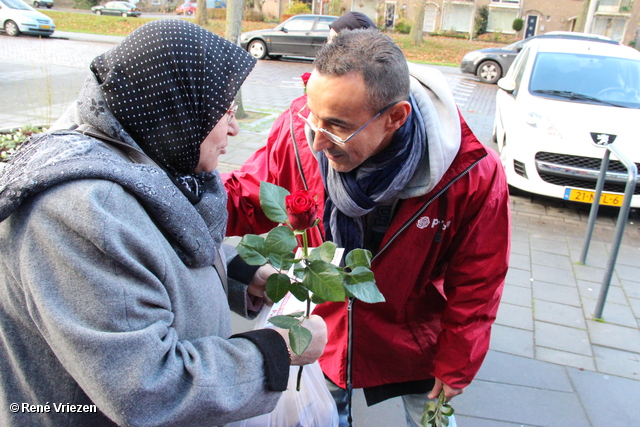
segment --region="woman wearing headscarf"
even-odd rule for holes
[[[179,20],[158,20],[140,27],[116,47],[93,60],[90,74],[75,104],[51,131],[32,138],[5,167],[0,176],[0,404],[0,426],[190,426],[219,425],[272,411],[286,386],[290,364],[313,363],[326,343],[324,322],[315,316],[309,322],[315,337],[308,352],[292,358],[281,330],[257,330],[231,336],[230,309],[249,317],[257,315],[268,271],[248,267],[222,242],[226,225],[226,195],[216,168],[219,154],[224,153],[228,137],[238,133],[232,101],[256,61],[239,47],[193,24]]]

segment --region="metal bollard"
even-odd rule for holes
[[[603,189],[611,151],[624,164],[628,172],[623,201],[622,205],[620,209],[612,246],[612,250],[607,263],[599,297],[594,314],[594,318],[601,319],[605,303],[624,230],[630,209],[631,199],[635,190],[638,175],[637,166],[625,156],[612,144],[606,146],[606,151],[603,158],[589,217],[585,239],[580,258],[580,263],[584,265],[586,263],[586,259],[597,216],[601,194]]]

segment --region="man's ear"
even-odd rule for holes
[[[386,131],[394,132],[398,129],[404,124],[408,117],[411,111],[411,104],[407,101],[401,101],[397,103],[397,104],[390,108],[390,110],[386,124],[387,128]]]

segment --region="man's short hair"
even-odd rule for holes
[[[374,113],[394,102],[408,99],[410,87],[408,66],[403,53],[390,37],[381,33],[376,29],[358,29],[347,31],[341,31],[333,40],[332,44],[327,44],[317,53],[314,65],[317,72],[324,76],[341,76],[353,73],[360,73],[364,78],[368,99],[365,100],[365,107]]]

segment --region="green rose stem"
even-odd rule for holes
[[[307,232],[305,229],[302,233],[303,247],[303,257],[306,263],[308,256],[308,241]],[[298,371],[297,380],[296,391],[300,392],[301,384],[302,374],[304,366],[300,366]],[[307,295],[306,304],[306,313],[305,317],[307,318],[310,316],[311,304],[311,300]],[[308,291],[307,294],[308,296]]]

